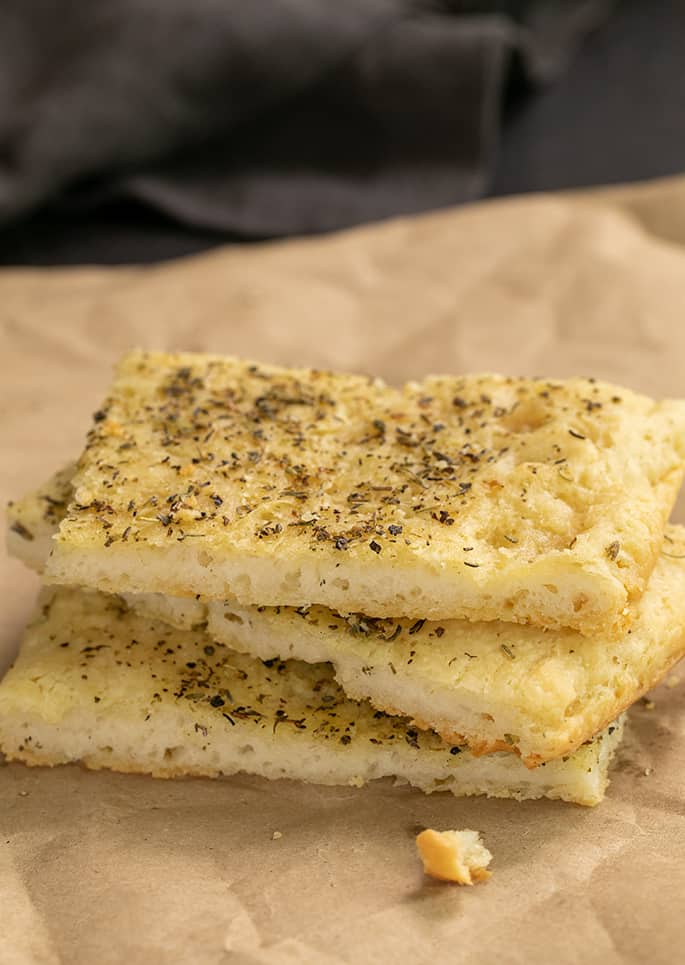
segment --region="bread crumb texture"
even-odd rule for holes
[[[426,829],[417,836],[416,842],[420,857],[423,863],[425,874],[438,880],[471,886],[475,883],[485,881],[491,877],[491,873],[487,868],[492,859],[492,855],[484,846],[479,832],[467,829],[440,831]]]

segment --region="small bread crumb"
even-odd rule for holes
[[[272,840],[277,840],[281,838],[282,838],[282,834],[280,831],[276,830],[272,833]]]
[[[488,880],[492,873],[486,869],[492,858],[491,853],[484,847],[479,832],[471,830],[449,830],[441,832],[430,829],[426,829],[417,836],[416,843],[426,874],[437,879],[471,886],[476,882]]]

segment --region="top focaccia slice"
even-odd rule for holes
[[[117,592],[156,592],[269,606],[322,604],[342,612],[358,611],[377,617],[457,618],[527,622],[550,628],[573,627],[586,634],[622,628],[629,603],[641,595],[659,551],[665,523],[683,476],[685,448],[685,403],[661,402],[591,380],[548,381],[490,376],[433,377],[395,389],[365,377],[257,365],[217,356],[135,352],[122,359],[108,398],[97,413],[73,481],[74,493],[46,569],[46,580]]]

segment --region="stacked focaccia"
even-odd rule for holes
[[[685,470],[685,403],[653,400],[592,380],[549,381],[488,376],[436,377],[395,389],[365,377],[283,369],[211,356],[133,352],[123,359],[78,462],[9,508],[9,550],[42,573],[46,587],[14,665],[0,686],[0,745],[7,757],[41,765],[69,761],[159,775],[251,773],[331,784],[393,776],[423,789],[520,798],[547,796],[593,805],[603,797],[610,760],[621,736],[622,714],[685,653],[685,530],[666,524]]]

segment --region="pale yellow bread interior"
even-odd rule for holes
[[[505,749],[521,754],[528,767],[572,752],[658,682],[685,651],[685,529],[670,525],[646,592],[636,604],[633,625],[620,637],[588,639],[573,631],[551,631],[505,623],[469,623],[465,621],[381,620],[355,615],[345,618],[324,607],[299,608],[240,607],[232,603],[205,602],[156,594],[131,594],[124,597],[129,604],[152,618],[183,629],[206,624],[211,637],[234,649],[262,659],[280,658],[332,663],[338,680],[348,696],[370,700],[377,708],[410,716],[421,727],[434,729],[446,739],[467,743],[476,754]],[[14,511],[24,521],[40,516],[30,496],[16,503]],[[39,519],[35,524],[35,539],[45,541]],[[14,549],[32,545],[21,540]]]
[[[536,380],[489,375],[433,377],[395,389],[367,377],[285,369],[214,356],[133,352],[122,359],[108,397],[97,414],[74,478],[74,494],[46,568],[46,580],[121,593],[159,592],[171,596],[235,601],[243,605],[324,605],[341,612],[364,612],[375,617],[492,620],[574,628],[588,635],[615,632],[627,624],[627,604],[640,597],[657,557],[667,519],[683,476],[685,447],[685,403],[654,401],[625,389],[590,380]]]
[[[7,758],[43,766],[79,761],[88,767],[147,773],[161,777],[231,774],[242,771],[270,778],[295,778],[316,783],[360,785],[376,778],[393,777],[427,791],[446,790],[458,795],[482,794],[523,799],[546,796],[591,805],[603,799],[610,759],[621,738],[621,720],[569,757],[529,771],[516,756],[504,753],[478,758],[460,747],[445,745],[436,734],[417,730],[409,720],[375,711],[369,703],[349,700],[335,681],[330,667],[293,661],[265,663],[233,652],[201,631],[177,631],[126,609],[116,597],[76,590],[45,592],[14,664],[0,685],[0,746]]]

